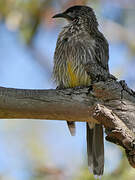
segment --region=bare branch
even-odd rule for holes
[[[111,77],[104,81],[93,83],[91,87],[87,88],[66,89],[60,90],[30,90],[18,89],[6,88],[0,87],[0,118],[12,118],[43,119],[58,120],[79,121],[101,123],[105,127],[107,135],[106,139],[125,148],[128,159],[132,167],[135,167],[135,144],[134,146],[135,136],[134,134],[135,130],[135,93],[130,89],[129,89],[124,81],[119,82],[115,79]]]
[[[80,121],[85,121],[90,119],[89,110],[89,106],[90,106],[95,102],[95,98],[91,96],[92,97],[87,97],[88,89],[89,88],[82,89],[72,90],[74,89],[56,90],[30,90],[18,89],[6,88],[0,87],[0,118],[16,118],[43,119],[52,119],[59,120]]]

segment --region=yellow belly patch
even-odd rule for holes
[[[89,86],[91,83],[90,77],[88,76],[85,70],[82,71],[83,66],[81,64],[79,68],[80,68],[80,72],[78,74],[77,71],[74,70],[73,62],[69,61],[67,63],[67,72],[66,70],[67,82],[65,83],[65,87],[69,87],[72,88],[82,86]]]
[[[67,65],[67,74],[69,81],[69,87],[75,87],[79,86],[79,80],[76,74],[75,73],[74,71],[73,73],[72,63],[70,60]]]

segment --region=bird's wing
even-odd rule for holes
[[[99,32],[99,36],[98,34],[95,38],[95,53],[96,59],[100,66],[101,65],[104,69],[109,70],[108,66],[109,54],[109,46],[107,41],[103,34]]]

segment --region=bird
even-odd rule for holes
[[[64,18],[68,23],[63,27],[61,32],[59,34],[56,44],[54,55],[53,78],[57,86],[61,88],[65,88],[88,87],[93,83],[91,77],[87,73],[85,67],[86,63],[92,64],[93,62],[96,63],[104,69],[104,71],[109,72],[108,62],[109,58],[109,45],[107,40],[103,34],[99,29],[99,25],[94,11],[91,7],[87,6],[77,5],[68,8],[62,13],[55,14],[52,18]],[[88,167],[91,173],[98,177],[103,175],[104,169],[104,138],[103,127],[101,124],[97,124],[90,122],[92,123],[86,123],[86,131],[87,149],[88,163]],[[75,122],[67,122],[71,135],[75,135]]]

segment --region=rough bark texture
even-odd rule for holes
[[[135,142],[134,144],[135,136],[134,134],[135,130],[135,94],[132,90],[128,88],[124,81],[119,82],[114,78],[109,78],[103,81],[93,83],[92,87],[84,88],[69,89],[57,90],[27,90],[7,88],[0,87],[0,118],[12,119],[15,118],[40,119],[44,119],[76,121],[94,121],[103,124],[106,130],[107,135],[106,139],[125,148],[128,159],[131,166],[135,168]]]

